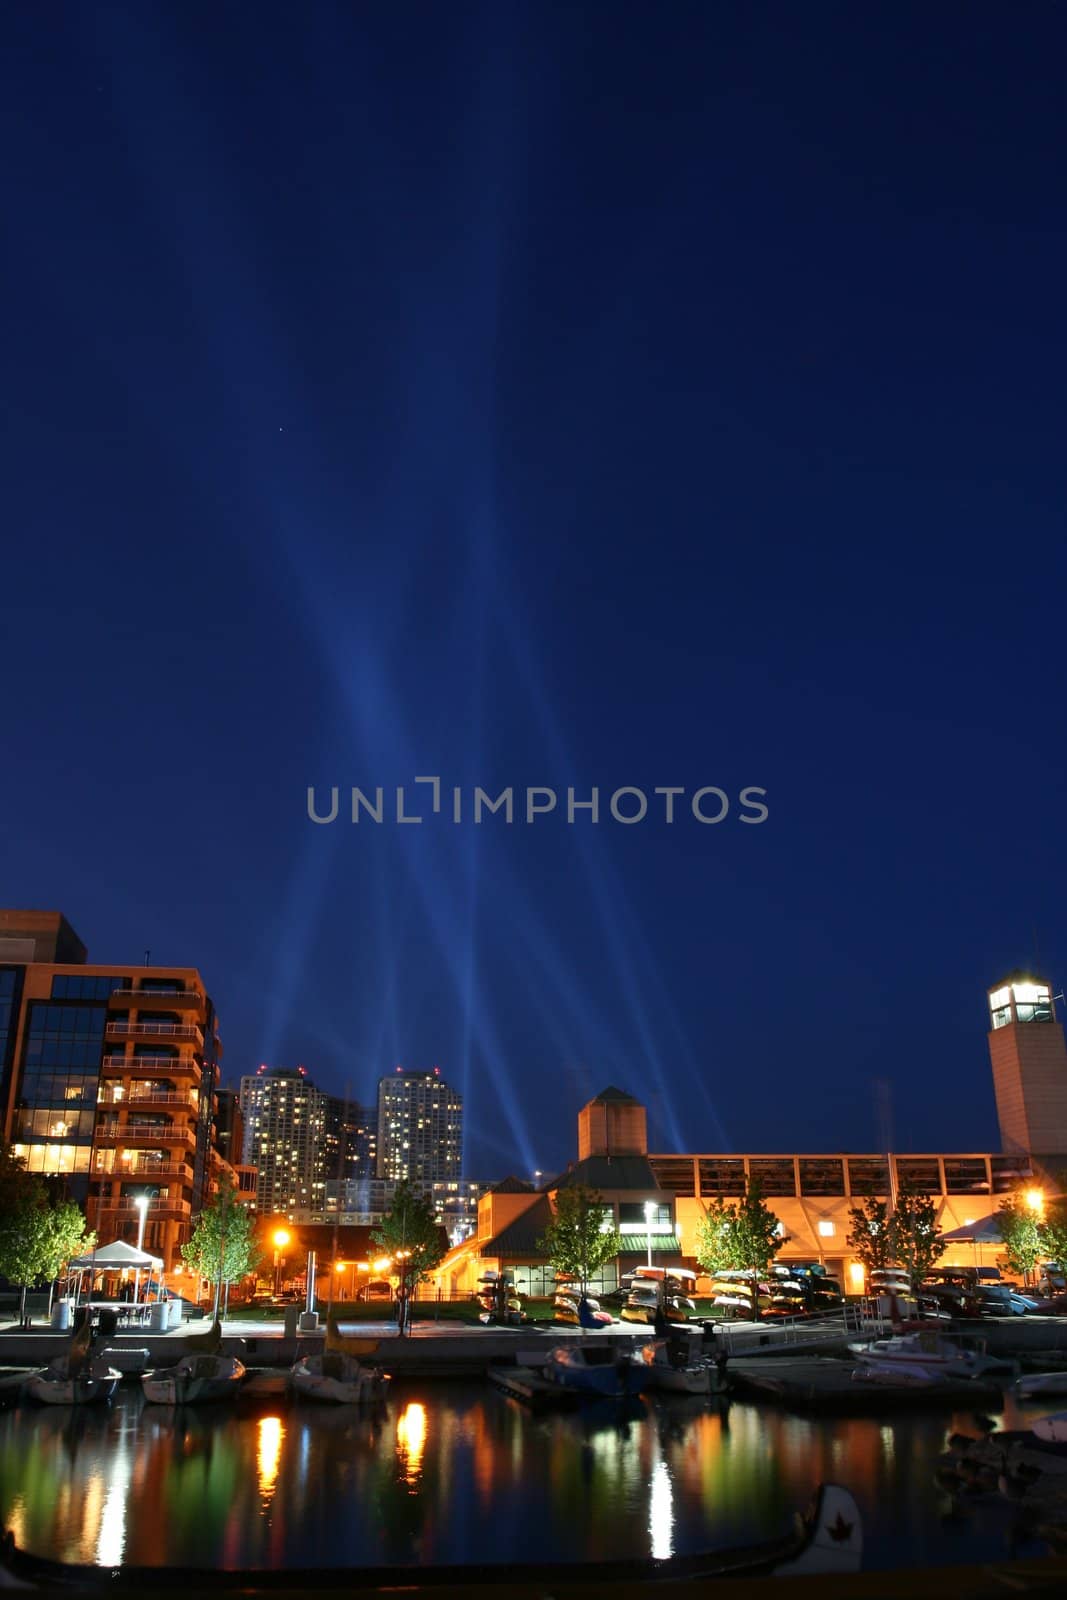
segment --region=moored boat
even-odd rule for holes
[[[23,1392],[27,1398],[45,1404],[65,1406],[104,1402],[111,1399],[122,1374],[104,1358],[92,1356],[93,1329],[87,1316],[82,1326],[73,1336],[65,1354],[57,1357],[44,1369],[30,1375],[25,1381]]]
[[[1032,1425],[1032,1432],[1037,1438],[1049,1443],[1062,1444],[1067,1443],[1067,1410],[1034,1421]]]
[[[864,1367],[903,1372],[912,1371],[921,1378],[939,1375],[949,1379],[974,1378],[1012,1371],[1012,1364],[964,1347],[931,1329],[865,1342],[850,1343],[849,1349],[859,1360]]]
[[[375,1403],[384,1398],[389,1380],[379,1369],[362,1364],[358,1358],[340,1351],[327,1349],[322,1354],[303,1357],[294,1364],[289,1376],[289,1384],[293,1392],[302,1399],[337,1404],[364,1404]]]
[[[225,1401],[235,1399],[245,1375],[244,1365],[237,1358],[221,1354],[221,1325],[217,1317],[210,1330],[204,1334],[192,1336],[184,1341],[186,1352],[175,1366],[145,1373],[141,1381],[146,1402],[165,1405],[178,1405]]]
[[[366,1358],[377,1350],[379,1341],[365,1338],[349,1338],[342,1335],[332,1307],[327,1315],[325,1347],[322,1352],[298,1358],[289,1373],[288,1385],[298,1397],[333,1404],[364,1404],[377,1402],[383,1398],[389,1381],[377,1366],[368,1364]]]
[[[44,1370],[33,1374],[25,1380],[23,1391],[24,1397],[43,1404],[66,1406],[106,1402],[111,1399],[121,1378],[121,1373],[102,1358],[90,1359],[72,1369],[68,1356],[56,1357]]]
[[[144,1374],[141,1381],[146,1402],[170,1406],[214,1402],[232,1401],[239,1391],[245,1375],[245,1366],[235,1357],[218,1354],[193,1353],[185,1356],[172,1368],[155,1370]]]
[[[565,1345],[554,1346],[546,1352],[542,1371],[546,1380],[583,1393],[614,1398],[637,1395],[642,1387],[644,1364],[635,1361],[629,1352],[618,1352],[608,1344],[590,1348],[576,1342]]]
[[[1067,1394],[1067,1371],[1029,1374],[1018,1379],[1014,1387],[1019,1398],[1039,1397],[1045,1395],[1059,1396]]]
[[[722,1392],[726,1386],[725,1374],[707,1358],[702,1334],[691,1329],[677,1328],[665,1339],[657,1339],[642,1346],[635,1354],[635,1361],[646,1365],[644,1388],[678,1394],[703,1395]]]

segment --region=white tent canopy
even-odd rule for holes
[[[941,1235],[942,1240],[948,1242],[964,1242],[978,1244],[998,1244],[1002,1242],[1002,1237],[1000,1232],[998,1214],[991,1214]]]
[[[74,1259],[69,1263],[70,1269],[78,1271],[100,1271],[130,1269],[162,1268],[163,1259],[137,1249],[124,1241],[117,1240],[92,1252]]]

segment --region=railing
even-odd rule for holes
[[[163,1196],[151,1197],[146,1216],[149,1220],[163,1213],[170,1212],[185,1216],[191,1215],[191,1202],[182,1199]],[[96,1202],[98,1212],[128,1213],[138,1208],[135,1198],[130,1197],[121,1197],[117,1199],[98,1198]]]
[[[107,1055],[103,1057],[103,1066],[112,1070],[129,1072],[142,1070],[146,1068],[180,1071],[187,1071],[195,1069],[195,1063],[187,1056],[149,1053],[133,1057],[122,1055]]]
[[[203,1040],[203,1031],[200,1025],[168,1022],[146,1023],[109,1022],[105,1025],[107,1035],[129,1037],[160,1036]]]
[[[192,1171],[184,1164],[178,1163],[144,1164],[136,1165],[132,1163],[121,1162],[118,1166],[106,1167],[97,1163],[93,1165],[91,1175],[94,1180],[128,1181],[133,1180],[152,1183],[159,1179],[166,1179],[180,1177],[188,1182],[192,1182]]]
[[[781,1318],[772,1322],[737,1326],[721,1321],[717,1326],[717,1332],[725,1347],[727,1355],[740,1357],[782,1349],[794,1349],[828,1344],[881,1330],[864,1313],[862,1304],[846,1302],[839,1312],[831,1312],[819,1318]]]
[[[140,1088],[127,1091],[103,1089],[98,1094],[98,1104],[119,1106],[147,1102],[171,1105],[184,1105],[194,1108],[198,1108],[198,1101],[190,1091],[154,1090]]]
[[[160,999],[171,999],[179,1003],[195,1000],[199,1001],[204,998],[196,989],[176,989],[145,984],[139,987],[125,986],[111,990],[112,996],[120,996],[124,998],[150,995],[157,1004]]]
[[[178,1139],[195,1144],[195,1129],[185,1124],[162,1124],[127,1122],[126,1124],[98,1125],[96,1132],[97,1139],[115,1138],[127,1143],[141,1140],[163,1143]]]

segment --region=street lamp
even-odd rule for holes
[[[650,1269],[653,1263],[652,1256],[652,1221],[655,1208],[654,1203],[650,1201],[646,1201],[644,1206],[647,1234],[647,1264]]]
[[[285,1228],[279,1228],[273,1233],[274,1255],[274,1294],[276,1298],[280,1292],[280,1278],[281,1252],[289,1244],[291,1236]]]
[[[402,1249],[396,1252],[396,1260],[399,1265],[398,1312],[398,1333],[402,1336],[405,1332],[407,1324],[408,1298],[408,1264],[411,1254],[410,1250]]]
[[[1033,1188],[1025,1192],[1025,1201],[1027,1206],[1030,1211],[1038,1215],[1042,1213],[1044,1206],[1044,1196],[1043,1191],[1039,1188]]]
[[[137,1251],[142,1252],[143,1244],[147,1212],[149,1204],[149,1195],[145,1193],[135,1197],[134,1204],[139,1214],[137,1241]],[[140,1268],[139,1263],[135,1268],[134,1302],[139,1304],[139,1286]]]

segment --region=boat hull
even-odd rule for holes
[[[581,1352],[550,1351],[542,1370],[546,1380],[577,1392],[599,1397],[620,1398],[639,1395],[643,1384],[644,1367],[628,1359],[587,1364],[581,1359]]]
[[[1044,1441],[1054,1443],[1067,1443],[1067,1410],[1035,1421],[1032,1426],[1032,1431],[1036,1437]]]
[[[711,1370],[707,1367],[675,1368],[655,1362],[645,1370],[643,1390],[690,1395],[709,1395],[712,1391]]]
[[[1016,1393],[1022,1398],[1045,1395],[1067,1395],[1067,1372],[1026,1375],[1019,1379],[1015,1386]]]
[[[105,1403],[113,1397],[121,1376],[117,1370],[105,1376],[51,1377],[47,1372],[35,1373],[25,1381],[23,1392],[25,1397],[41,1404],[65,1406]]]
[[[149,1403],[170,1406],[233,1401],[239,1391],[245,1375],[244,1365],[235,1358],[186,1358],[170,1371],[147,1373],[141,1378],[145,1400]]]
[[[377,1369],[363,1367],[352,1357],[333,1358],[328,1354],[324,1356],[306,1358],[297,1362],[291,1370],[289,1384],[292,1392],[302,1399],[326,1404],[357,1405],[375,1404],[384,1398],[388,1381]]]

